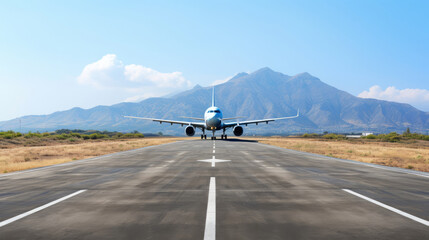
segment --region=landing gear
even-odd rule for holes
[[[223,139],[227,140],[227,135],[225,133],[226,129],[224,127],[223,131],[223,135],[222,133],[221,137],[222,141]]]
[[[212,135],[211,140],[216,140],[215,134],[215,130],[211,131],[213,132],[213,137]]]
[[[205,130],[203,127],[202,130],[203,134],[201,135],[201,139],[207,139],[207,135],[205,134]]]

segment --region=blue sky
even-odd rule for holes
[[[410,103],[422,110],[429,111],[429,3],[425,1],[344,1],[131,1],[7,1],[0,3],[0,77],[2,93],[0,97],[0,121],[31,114],[46,114],[75,107],[89,108],[98,105],[109,105],[125,101],[133,101],[153,96],[159,96],[191,87],[196,84],[207,86],[215,82],[219,82],[240,72],[251,72],[266,66],[291,76],[306,71],[333,86],[357,96],[377,98]]]

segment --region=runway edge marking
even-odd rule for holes
[[[70,198],[75,196],[88,190],[84,189],[84,190],[80,190],[61,198],[31,210],[16,216],[0,222],[0,227],[2,227],[16,221],[35,213],[40,211],[51,206]]]
[[[204,240],[215,240],[216,238],[216,178],[211,176],[210,181],[209,187],[208,200],[206,218],[204,237]]]
[[[363,199],[379,206],[389,210],[403,216],[420,223],[424,225],[429,226],[429,221],[425,220],[397,209],[390,206],[382,203],[370,198],[360,194],[348,189],[342,189],[343,191],[348,192],[348,193]]]

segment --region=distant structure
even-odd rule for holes
[[[365,137],[369,135],[371,135],[374,133],[370,132],[364,132],[360,135],[346,135],[347,138],[358,138]]]

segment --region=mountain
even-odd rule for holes
[[[348,93],[337,89],[323,82],[308,73],[303,73],[293,76],[289,76],[272,70],[268,68],[263,68],[250,74],[246,73],[240,73],[225,83],[216,86],[216,102],[218,107],[222,109],[224,117],[245,116],[243,120],[294,115],[299,108],[301,116],[295,119],[279,121],[266,125],[248,126],[245,130],[245,134],[281,134],[297,132],[321,132],[325,131],[336,132],[365,131],[385,132],[392,131],[404,131],[408,126],[413,131],[427,131],[429,127],[429,113],[421,111],[407,104],[398,103],[372,99],[359,98]],[[74,129],[87,129],[128,131],[137,130],[143,132],[157,132],[161,131],[165,134],[183,134],[183,128],[166,124],[161,125],[150,121],[123,118],[124,115],[128,115],[170,119],[177,119],[182,116],[202,117],[205,110],[211,103],[211,87],[202,87],[198,85],[192,89],[170,96],[159,98],[150,98],[137,103],[121,103],[110,106],[99,106],[89,109],[76,108],[47,115],[21,117],[22,131],[49,131],[63,128]],[[8,121],[0,122],[0,130],[19,130],[19,118]]]

